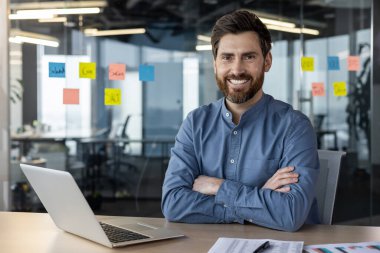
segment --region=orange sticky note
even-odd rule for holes
[[[109,67],[109,80],[123,80],[125,79],[126,65],[124,64],[110,64]]]
[[[314,58],[312,57],[302,57],[301,60],[301,67],[303,71],[314,71]]]
[[[324,83],[319,82],[315,82],[313,83],[312,84],[312,96],[323,96],[327,95],[325,93],[325,88]]]
[[[117,88],[105,88],[104,91],[104,101],[105,105],[121,105],[121,89]]]
[[[347,89],[346,82],[334,82],[333,84],[334,92],[334,96],[347,96]]]
[[[347,59],[347,69],[350,71],[359,71],[360,67],[360,57],[358,56],[348,56]]]
[[[79,77],[81,78],[85,78],[96,79],[96,63],[92,62],[87,63],[83,62],[80,62],[79,65]]]
[[[63,104],[79,104],[79,89],[72,89],[64,88],[63,91]]]

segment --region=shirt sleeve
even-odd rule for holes
[[[192,190],[194,181],[199,175],[199,166],[196,157],[193,144],[193,134],[191,124],[191,118],[187,117],[177,135],[175,145],[172,149],[170,161],[167,169],[163,186],[162,201],[161,205],[164,216],[170,221],[193,223],[224,223],[233,221],[231,210],[215,203],[215,196],[205,195]]]
[[[215,203],[225,205],[239,218],[263,226],[275,229],[289,231],[296,231],[303,225],[308,216],[312,204],[315,198],[315,187],[319,173],[319,162],[317,150],[315,133],[308,119],[304,116],[293,122],[291,127],[284,142],[284,152],[279,167],[295,166],[295,172],[300,174],[298,183],[290,185],[291,189],[289,193],[281,193],[269,189],[265,189],[244,185],[242,183],[230,180],[225,180],[216,195]]]

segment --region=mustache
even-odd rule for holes
[[[251,75],[244,73],[238,75],[232,74],[228,74],[230,75],[225,76],[225,79],[233,79],[240,80],[253,79]]]

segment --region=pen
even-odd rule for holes
[[[266,249],[270,247],[270,245],[269,241],[265,241],[264,243],[260,245],[257,249],[252,252],[254,253],[258,253],[262,252]]]

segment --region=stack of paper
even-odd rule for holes
[[[208,252],[209,253],[251,253],[255,251],[258,247],[267,241],[270,243],[270,247],[263,252],[267,253],[301,253],[303,248],[303,241],[283,241],[267,239],[251,239],[229,238],[219,238],[216,242]]]
[[[380,253],[380,242],[363,242],[359,243],[351,243],[333,244],[311,245],[305,246],[304,248],[304,252],[317,253],[377,253],[375,252]]]

